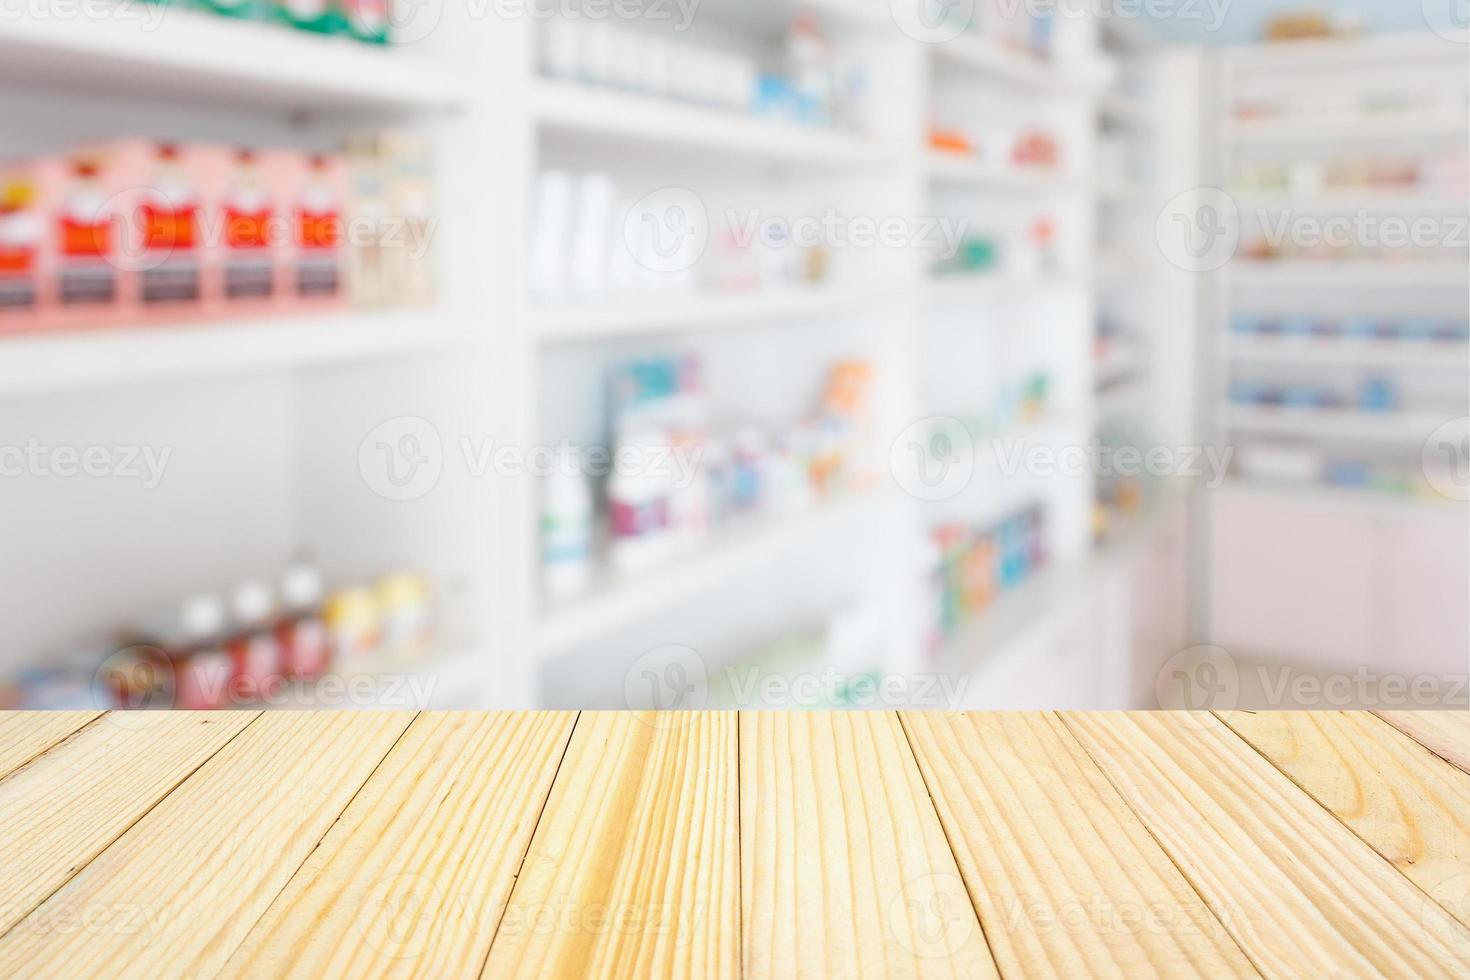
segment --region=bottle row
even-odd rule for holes
[[[668,191],[639,198],[620,189],[612,177],[598,172],[577,175],[552,169],[539,175],[530,253],[530,285],[533,296],[542,303],[584,302],[640,296],[746,292],[819,285],[828,278],[832,250],[815,233],[817,220],[762,216],[759,212],[714,214],[690,191]]]
[[[652,32],[628,28],[585,15],[550,18],[542,34],[542,72],[551,77],[772,118],[799,125],[860,129],[868,75],[862,61],[843,57],[826,36],[815,16],[799,15],[791,21],[784,36],[783,55],[764,65],[758,58],[673,39]]]
[[[1241,312],[1233,315],[1230,324],[1232,334],[1244,338],[1313,338],[1328,341],[1378,341],[1390,343],[1412,343],[1427,342],[1462,343],[1470,340],[1470,321],[1452,317],[1381,317],[1358,315],[1339,319],[1308,314],[1270,315]]]
[[[434,290],[432,240],[435,228],[431,166],[426,143],[407,133],[370,133],[350,139],[343,153],[314,154],[295,150],[243,148],[134,139],[85,146],[49,157],[0,163],[0,331],[73,328],[288,312],[306,308],[413,306],[431,303]]]
[[[556,600],[572,597],[587,589],[597,557],[595,542],[600,510],[608,528],[608,561],[617,573],[636,573],[697,548],[713,529],[743,514],[797,512],[823,500],[864,488],[877,479],[873,458],[872,407],[873,367],[863,360],[844,360],[831,365],[814,413],[778,432],[752,423],[714,428],[696,357],[667,355],[617,366],[609,379],[614,442],[603,454],[606,466],[596,462],[591,451],[567,455],[546,483],[541,524],[541,544],[547,593]]]
[[[318,34],[340,36],[371,44],[388,44],[392,39],[393,8],[398,0],[144,0],[148,2],[178,8],[199,11],[224,17],[268,23]]]
[[[242,582],[225,597],[211,593],[191,597],[169,611],[140,619],[95,642],[79,644],[0,684],[0,704],[7,708],[63,709],[104,708],[173,708],[192,710],[244,707],[270,702],[293,684],[316,681],[328,674],[376,665],[409,665],[426,657],[432,640],[431,592],[424,578],[406,571],[389,574],[373,585],[344,587],[328,593],[320,570],[301,563],[286,570],[274,588],[262,581]]]
[[[968,621],[983,613],[1001,596],[1017,588],[1046,566],[1048,559],[1046,509],[1038,503],[1018,511],[992,525],[977,527],[961,524],[946,524],[932,530],[928,577],[929,601],[934,617],[930,630],[931,646],[938,647]]]

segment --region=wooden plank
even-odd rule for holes
[[[1256,970],[1063,724],[1051,714],[905,712],[901,716],[997,964],[1006,976],[1173,977],[1257,976]]]
[[[574,712],[537,713],[426,713],[418,717],[229,961],[222,977],[293,977],[352,976],[434,978],[477,975],[483,963],[573,727]]]
[[[217,973],[413,718],[407,713],[280,712],[263,714],[106,850],[0,940],[0,975],[156,977],[208,976]],[[84,933],[58,924],[84,923]]]
[[[0,779],[14,771],[73,734],[100,716],[101,712],[89,711],[54,712],[27,711],[23,712],[0,712]]]
[[[1378,711],[1378,716],[1434,753],[1465,772],[1470,773],[1470,711],[1458,710],[1437,711]]]
[[[214,714],[143,712],[102,718],[0,782],[0,850],[4,855],[5,874],[0,877],[0,933],[8,931],[118,838],[257,717],[248,712]]]
[[[735,713],[654,714],[586,712],[580,717],[495,939],[483,974],[488,977],[732,977],[738,974],[739,896],[737,733]]]
[[[1218,712],[1221,719],[1293,781],[1469,928],[1470,904],[1462,901],[1470,891],[1470,777],[1372,714],[1364,712],[1239,712]]]
[[[998,977],[982,930],[896,713],[741,713],[740,736],[743,967],[749,977]]]
[[[1064,714],[1064,720],[1259,970],[1269,976],[1464,976],[1470,968],[1470,933],[1216,718],[1206,714],[1150,713]]]

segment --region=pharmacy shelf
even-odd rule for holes
[[[933,47],[937,59],[950,65],[977,73],[1013,86],[1045,92],[1085,89],[1092,81],[1091,73],[1063,67],[1028,52],[1007,48],[986,39],[963,35]]]
[[[1227,69],[1254,75],[1279,72],[1315,72],[1324,70],[1341,73],[1374,66],[1386,66],[1396,69],[1438,60],[1463,68],[1465,45],[1470,43],[1470,32],[1461,30],[1437,37],[1422,30],[1397,34],[1376,34],[1367,38],[1332,38],[1296,40],[1286,43],[1241,46],[1227,49],[1223,56]],[[1298,80],[1280,78],[1279,85],[1289,85]]]
[[[584,597],[550,606],[534,628],[535,655],[543,661],[586,644],[600,640],[681,603],[708,594],[724,582],[756,575],[776,562],[819,546],[824,540],[852,526],[853,522],[889,501],[892,495],[879,488],[838,499],[797,515],[754,517],[736,520],[714,532],[703,548],[643,574],[618,576],[608,572]]]
[[[913,291],[896,288],[885,290],[852,286],[827,286],[742,293],[696,295],[677,298],[652,298],[640,301],[573,304],[533,307],[527,317],[534,335],[543,343],[557,343],[625,336],[710,331],[846,314],[870,310],[876,305],[901,300],[911,295]]]
[[[131,384],[139,382],[247,372],[267,368],[290,368],[346,363],[447,350],[468,342],[468,335],[435,310],[364,313],[317,314],[191,325],[162,325],[144,328],[105,328],[0,337],[0,396],[40,394],[60,390]]]
[[[1010,192],[1042,193],[1071,191],[1080,188],[1081,182],[1067,174],[1041,168],[998,167],[981,162],[968,155],[952,152],[934,151],[928,155],[927,166],[930,177],[939,182]]]
[[[1226,405],[1220,409],[1221,422],[1226,428],[1238,432],[1326,439],[1421,444],[1439,427],[1451,418],[1451,413],[1438,414],[1426,412],[1371,412],[1349,409],[1323,409]]]
[[[453,76],[403,50],[360,43],[347,38],[323,37],[274,25],[247,22],[158,5],[133,3],[115,7],[103,16],[37,16],[0,18],[0,79],[31,90],[48,87],[196,104],[278,108],[288,110],[361,109],[396,110],[450,108],[462,102],[465,94]]]
[[[892,157],[883,146],[850,134],[765,119],[753,115],[637,95],[564,81],[538,80],[532,88],[532,111],[543,132],[610,137],[625,147],[629,141],[701,151],[723,158],[751,159],[836,168],[881,167]]]
[[[989,607],[969,621],[960,625],[941,645],[935,656],[935,672],[942,676],[957,677],[973,674],[986,664],[1003,656],[1006,650],[1027,639],[1033,639],[1059,626],[1065,619],[1050,614],[1072,596],[1081,583],[1079,569],[1074,566],[1052,566],[1035,573],[1027,580],[996,599]]]
[[[1376,519],[1395,518],[1452,517],[1465,511],[1467,504],[1431,494],[1419,495],[1342,487],[1325,484],[1292,483],[1232,476],[1215,493],[1279,500],[1284,499],[1310,504],[1314,510]]]
[[[1470,210],[1470,200],[1463,196],[1436,195],[1398,189],[1343,189],[1311,195],[1296,195],[1284,192],[1237,190],[1230,193],[1241,212],[1277,212],[1288,210],[1304,213],[1327,214],[1365,211],[1404,214],[1465,213]]]
[[[1114,343],[1107,352],[1094,360],[1094,384],[1099,389],[1109,387],[1130,376],[1146,372],[1149,366],[1148,352],[1136,344]]]
[[[953,274],[929,277],[924,290],[929,301],[939,303],[976,302],[1076,290],[1085,285],[1085,279],[1063,276],[1014,276],[999,271],[973,274]]]
[[[1236,260],[1226,267],[1230,280],[1234,285],[1293,288],[1379,288],[1462,289],[1470,284],[1470,268],[1465,264],[1452,261],[1380,261],[1365,260],[1282,260],[1276,261]]]
[[[1464,139],[1467,132],[1467,117],[1439,111],[1417,111],[1374,115],[1246,120],[1236,120],[1227,131],[1229,140],[1241,145],[1285,145],[1306,143],[1350,144],[1372,142],[1420,142],[1428,140]]]
[[[1234,337],[1227,342],[1227,355],[1238,361],[1262,363],[1386,366],[1463,371],[1470,367],[1470,345],[1460,342],[1334,339],[1330,338],[1252,337]]]

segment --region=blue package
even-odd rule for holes
[[[1349,318],[1343,322],[1341,331],[1344,338],[1359,340],[1371,339],[1376,335],[1378,327],[1377,321],[1370,317],[1357,316]]]
[[[1316,326],[1316,321],[1312,316],[1299,315],[1282,318],[1282,331],[1285,335],[1295,337],[1308,337],[1314,334]]]
[[[1398,323],[1397,336],[1402,340],[1424,341],[1433,339],[1436,333],[1436,322],[1430,318],[1408,318]]]
[[[1370,469],[1366,463],[1354,461],[1330,461],[1325,470],[1326,481],[1334,486],[1360,488],[1366,486],[1370,479]]]
[[[1282,401],[1285,406],[1296,407],[1317,408],[1322,406],[1322,400],[1319,390],[1311,386],[1305,385],[1293,385],[1286,388],[1282,394]]]
[[[1250,405],[1256,402],[1260,393],[1260,385],[1244,382],[1235,382],[1230,385],[1229,398],[1232,403],[1240,405]]]
[[[1382,412],[1392,411],[1397,407],[1398,401],[1396,388],[1389,379],[1378,377],[1369,377],[1359,386],[1358,399],[1359,407],[1365,411]]]

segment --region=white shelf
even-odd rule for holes
[[[1134,97],[1113,93],[1106,93],[1098,97],[1098,113],[1105,122],[1130,129],[1144,131],[1151,129],[1155,121],[1152,107],[1141,100]]]
[[[610,572],[584,597],[550,606],[535,628],[534,643],[538,659],[544,660],[576,647],[608,637],[655,614],[712,591],[722,582],[757,574],[772,563],[810,549],[888,499],[883,490],[871,490],[830,502],[803,513],[786,516],[760,516],[734,521],[714,532],[706,545],[697,551],[642,574],[623,577]]]
[[[882,290],[846,285],[725,294],[708,294],[686,297],[532,307],[528,317],[534,335],[545,343],[646,334],[705,331],[739,327],[775,321],[830,316],[869,310],[876,304],[911,295],[911,290]]]
[[[975,274],[952,274],[930,277],[925,285],[928,299],[935,302],[979,302],[992,299],[1001,299],[1011,296],[1024,296],[1029,293],[1056,292],[1074,290],[1084,284],[1079,278],[1060,276],[1012,276],[1002,272],[987,272]]]
[[[1465,44],[1470,43],[1470,33],[1463,31],[1454,34],[1459,43],[1451,43],[1449,38],[1420,30],[1395,34],[1378,34],[1368,37],[1307,39],[1236,47],[1223,52],[1227,69],[1244,73],[1259,74],[1278,72],[1350,71],[1371,66],[1387,65],[1397,69],[1409,64],[1418,65],[1437,60],[1464,67]],[[1290,80],[1280,80],[1282,85],[1291,84]]]
[[[951,64],[1012,85],[1042,91],[1055,91],[1084,88],[1092,81],[1086,73],[1062,66],[1024,51],[1010,49],[985,39],[963,35],[933,47],[936,57]]]
[[[1351,409],[1322,409],[1279,407],[1253,407],[1229,405],[1221,409],[1222,423],[1233,431],[1315,438],[1420,444],[1451,417],[1449,411],[1442,415],[1424,412],[1369,412]]]
[[[1107,388],[1135,374],[1140,374],[1148,370],[1149,362],[1146,351],[1134,345],[1124,343],[1113,345],[1106,354],[1096,359],[1094,363],[1094,379],[1096,388]]]
[[[1079,188],[1081,183],[1070,175],[1058,171],[1039,168],[998,167],[981,162],[968,155],[953,152],[933,151],[928,156],[927,166],[930,176],[937,181],[972,186],[1000,191],[1038,193],[1071,191]]]
[[[1393,213],[1462,213],[1470,211],[1470,198],[1424,194],[1411,190],[1346,189],[1325,191],[1317,195],[1305,196],[1284,192],[1241,190],[1230,192],[1241,211],[1279,211],[1289,209],[1296,211],[1323,214],[1363,210]]]
[[[449,349],[469,338],[434,309],[372,313],[344,312],[185,325],[173,324],[139,328],[102,328],[0,337],[0,396],[36,394],[59,390],[102,387],[165,379],[247,372],[257,369],[337,364]]]
[[[1442,518],[1464,512],[1467,505],[1436,496],[1420,496],[1342,487],[1319,483],[1296,484],[1231,477],[1220,489],[1213,492],[1291,501],[1309,505],[1316,511],[1327,511],[1371,518]]]
[[[1153,189],[1145,185],[1121,181],[1110,181],[1098,185],[1097,196],[1100,202],[1107,205],[1124,205],[1142,207],[1150,205],[1154,200],[1156,195]]]
[[[1401,142],[1464,138],[1467,131],[1467,117],[1439,111],[1416,111],[1355,116],[1269,119],[1250,121],[1235,120],[1229,124],[1230,139],[1239,144],[1259,144]]]
[[[1048,614],[1060,603],[1071,596],[1079,577],[1077,569],[1053,565],[1036,572],[1022,584],[1001,595],[989,607],[969,621],[961,624],[942,644],[935,659],[936,671],[942,676],[964,676],[974,673],[987,662],[1000,656],[1010,647],[1037,631],[1053,628],[1061,619]]]
[[[1455,289],[1470,286],[1470,267],[1453,261],[1401,261],[1363,259],[1342,261],[1326,260],[1285,260],[1273,261],[1237,260],[1226,267],[1231,281],[1236,285],[1313,288],[1336,288],[1341,287]]]
[[[885,147],[852,134],[774,121],[747,114],[620,92],[565,81],[541,80],[533,84],[532,109],[543,131],[614,137],[620,142],[634,140],[652,145],[692,149],[724,157],[754,159],[839,168],[881,166],[891,157]]]
[[[464,93],[452,75],[402,49],[360,43],[347,38],[323,37],[274,25],[241,21],[191,11],[134,3],[118,7],[110,16],[0,18],[0,79],[27,89],[45,86],[180,102],[288,109],[380,109],[447,108],[463,101]]]
[[[1227,344],[1227,354],[1236,360],[1269,363],[1393,366],[1465,371],[1470,367],[1470,346],[1463,342],[1334,339],[1319,338],[1268,337],[1262,338],[1232,337]]]

